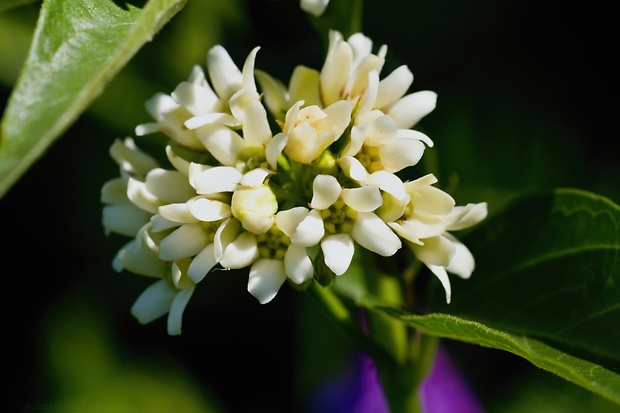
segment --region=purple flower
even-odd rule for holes
[[[447,352],[440,346],[438,349],[433,365],[428,375],[422,383],[420,390],[420,397],[423,413],[449,413],[458,411],[460,413],[483,413],[484,409],[473,393],[472,390],[461,374],[458,368],[449,356]]]
[[[339,376],[330,381],[321,387],[309,405],[308,413],[390,413],[389,407],[379,381],[373,360],[360,353],[354,355],[351,365]],[[457,367],[444,349],[440,346],[430,372],[420,387],[420,397],[423,413],[451,413],[457,411],[461,413],[483,413],[484,409],[460,373]]]

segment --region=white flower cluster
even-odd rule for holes
[[[384,45],[373,55],[371,40],[359,32],[346,40],[336,31],[330,33],[329,49],[321,71],[298,65],[287,85],[254,67],[258,47],[250,53],[240,71],[222,46],[214,46],[207,55],[208,78],[199,66],[170,94],[157,94],[147,102],[147,109],[155,121],[135,128],[138,136],[159,132],[170,137],[166,152],[170,167],[164,170],[152,156],[139,149],[132,138],[115,141],[110,154],[120,167],[120,177],[106,183],[102,189],[104,231],[133,237],[116,255],[113,268],[159,279],[136,300],[131,312],[144,324],[168,313],[168,334],[180,334],[182,313],[197,284],[214,268],[236,269],[249,268],[248,291],[262,303],[271,302],[285,281],[302,290],[315,279],[325,286],[349,269],[356,247],[387,257],[394,255],[404,244],[441,280],[450,301],[450,286],[446,270],[467,279],[473,270],[474,260],[467,248],[449,233],[479,223],[486,215],[486,203],[457,207],[451,196],[432,185],[438,180],[431,174],[404,183],[396,173],[419,162],[431,139],[411,127],[435,108],[436,95],[430,90],[407,94],[414,77],[405,65],[381,79],[380,75],[387,49]]]

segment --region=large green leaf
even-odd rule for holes
[[[43,2],[30,52],[2,120],[0,142],[0,196],[4,195],[29,167],[59,135],[63,133],[71,124],[102,91],[106,85],[143,45],[151,39],[184,5],[187,0],[149,0],[142,9],[129,5],[122,9],[113,0],[86,0],[82,1],[48,0]]]
[[[383,312],[400,319],[409,325],[426,334],[465,342],[506,351],[522,357],[539,367],[611,400],[620,403],[620,375],[610,369],[586,359],[579,358],[529,336],[491,327],[486,324],[446,314],[434,313],[425,316],[412,314],[386,307],[374,307],[375,311]]]
[[[388,308],[382,309],[426,333],[509,351],[525,358],[544,369],[620,403],[620,208],[605,198],[578,190],[560,189],[550,193],[534,195],[521,199],[471,232],[463,239],[476,258],[476,269],[470,280],[452,279],[453,301],[447,305],[441,287],[435,289],[429,303],[430,315],[415,315]]]

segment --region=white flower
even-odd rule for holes
[[[300,108],[304,101],[299,101],[287,113],[282,133],[274,138],[284,143],[283,151],[291,160],[305,164],[309,164],[318,159],[329,146],[340,138],[350,123],[351,103],[346,101],[340,101],[323,109],[314,105]]]
[[[158,246],[149,222],[138,233],[135,238],[123,247],[117,254],[114,260],[113,266],[116,271],[120,272],[124,269],[137,274],[161,279],[148,287],[138,298],[132,307],[132,314],[143,324],[148,323],[168,313],[167,327],[169,335],[177,335],[181,333],[182,315],[186,305],[194,290],[195,284],[186,276],[188,260],[173,262],[161,260],[158,255]]]
[[[446,299],[449,304],[451,297],[451,289],[447,272],[453,273],[463,278],[469,278],[474,268],[474,261],[473,257],[467,248],[448,232],[471,227],[486,217],[487,212],[486,203],[474,204],[469,204],[463,207],[455,207],[455,200],[443,191],[430,185],[438,182],[434,175],[429,174],[418,179],[404,184],[409,200],[401,217],[387,224],[400,236],[405,239],[416,257],[422,262],[438,277],[446,292]]]
[[[295,284],[302,284],[312,278],[314,269],[306,247],[292,243],[290,238],[275,224],[271,229],[264,234],[257,235],[257,246],[259,257],[252,265],[250,269],[248,283],[248,290],[262,305],[273,299],[281,286],[287,278]],[[282,221],[283,217],[276,217],[277,221]]]
[[[325,235],[320,239],[321,248],[325,258],[325,264],[337,275],[343,275],[350,265],[354,252],[354,241],[364,248],[383,256],[391,256],[402,246],[401,242],[397,235],[373,212],[383,203],[379,188],[375,186],[365,186],[357,188],[342,188],[336,178],[330,175],[318,175],[313,182],[313,196],[310,207],[320,212]],[[316,215],[308,215],[307,219],[316,220]],[[301,224],[307,225],[304,219]]]
[[[452,212],[455,205],[454,199],[447,193],[431,185],[437,182],[436,176],[429,174],[416,180],[404,184],[406,192],[409,194],[409,201],[403,214],[400,218],[388,224],[397,234],[412,243],[422,245],[421,238],[430,238],[443,234],[447,228],[445,217]]]
[[[471,227],[485,218],[487,214],[487,203],[472,203],[461,207],[454,207],[450,213],[442,216],[447,231],[439,235],[420,239],[418,243],[407,242],[416,257],[430,269],[440,281],[445,290],[447,303],[451,302],[451,288],[447,272],[468,280],[474,270],[475,260],[469,249],[448,231],[454,231]]]
[[[437,93],[426,90],[405,94],[414,78],[406,66],[400,66],[384,79],[379,80],[379,72],[375,70],[368,72],[368,78],[367,87],[358,104],[354,116],[356,124],[364,123],[384,114],[390,115],[400,129],[408,129],[414,126],[424,117],[434,110],[437,100]]]
[[[317,17],[321,16],[324,12],[330,0],[300,0],[300,6],[304,11],[309,13]]]
[[[146,108],[156,122],[138,125],[135,131],[138,136],[159,132],[164,133],[177,143],[196,150],[205,150],[202,140],[205,134],[197,135],[195,128],[206,125],[240,128],[246,117],[246,110],[256,110],[256,107],[248,109],[248,100],[259,98],[254,84],[253,71],[254,61],[258,48],[254,49],[246,60],[243,74],[235,64],[226,50],[218,45],[210,49],[207,56],[207,68],[211,82],[210,86],[200,65],[194,67],[187,81],[180,83],[170,95],[158,93],[147,102]]]
[[[275,215],[278,210],[278,204],[275,196],[267,184],[256,187],[246,186],[237,188],[233,193],[231,203],[232,213],[242,224],[245,229],[251,232],[258,234],[264,233],[271,228],[275,220]]]
[[[368,123],[357,125],[352,128],[349,142],[342,154],[340,163],[353,179],[363,180],[366,171],[370,173],[377,171],[397,172],[407,167],[416,165],[424,154],[425,144],[432,148],[433,142],[427,136],[420,132],[408,129],[399,129],[393,119],[387,115],[383,115]]]
[[[126,138],[122,141],[116,138],[110,149],[110,154],[119,166],[121,176],[104,183],[101,192],[101,201],[104,205],[102,212],[102,221],[105,232],[108,236],[112,232],[128,236],[135,236],[139,230],[149,221],[151,214],[132,203],[127,194],[129,180],[132,176],[143,180],[147,173],[158,167],[157,161],[152,157],[139,149],[132,138]]]
[[[230,202],[232,215],[240,221],[247,230],[256,233],[266,232],[274,222],[278,206],[275,196],[265,181],[271,171],[261,168],[257,168],[243,174],[233,167],[227,166],[206,167],[196,164],[191,164],[189,181],[199,195],[214,196],[220,195],[224,192],[231,192]]]
[[[400,129],[409,129],[435,109],[437,97],[436,93],[431,91],[420,91],[407,94],[413,80],[413,75],[406,65],[400,66],[381,80],[380,76],[387,52],[387,45],[381,46],[376,54],[372,53],[373,44],[371,39],[361,33],[355,33],[345,41],[341,33],[331,30],[329,36],[329,47],[324,63],[320,71],[303,66],[298,66],[294,69],[287,88],[282,82],[261,71],[256,71],[256,77],[265,95],[265,103],[277,119],[282,119],[287,110],[302,99],[306,105],[317,105],[324,107],[341,100],[350,100],[354,105],[352,116],[354,125],[366,123],[384,114],[390,115]]]
[[[182,320],[183,312],[195,289],[194,285],[185,275],[186,268],[182,268],[177,264],[172,265],[173,285],[167,280],[161,280],[154,283],[147,287],[134,303],[131,309],[131,313],[140,323],[145,324],[155,320],[168,313],[167,324],[167,331],[169,335],[181,335]]]
[[[224,250],[240,230],[233,225],[229,225],[231,210],[226,198],[215,194],[209,196],[197,193],[190,183],[189,176],[192,164],[178,157],[168,145],[166,152],[174,170],[165,170],[159,167],[155,160],[137,148],[133,140],[128,138],[123,141],[116,140],[111,148],[111,155],[120,166],[121,177],[107,183],[102,187],[103,221],[106,232],[116,232],[134,238],[120,249],[114,258],[113,267],[118,272],[127,270],[136,274],[162,279],[146,290],[136,302],[132,311],[141,322],[149,322],[169,312],[168,328],[169,334],[180,334],[181,314],[197,283],[216,265]]]
[[[262,305],[271,301],[276,295],[283,283],[288,279],[295,284],[301,285],[313,277],[313,267],[306,246],[292,242],[287,231],[296,225],[292,222],[295,218],[287,211],[283,211],[276,214],[275,224],[266,232],[259,234],[248,232],[240,232],[237,238],[227,246],[219,263],[225,268],[235,269],[249,267],[248,290]]]
[[[328,50],[321,71],[297,65],[287,86],[267,73],[255,69],[258,46],[249,53],[240,71],[224,48],[216,45],[207,53],[208,80],[199,65],[170,95],[159,93],[147,102],[147,109],[156,122],[138,125],[137,135],[161,132],[171,138],[165,152],[173,169],[163,169],[151,156],[139,150],[130,138],[113,143],[110,153],[120,168],[120,177],[107,182],[102,189],[104,232],[117,233],[133,238],[114,256],[113,267],[116,271],[127,271],[157,279],[138,297],[131,311],[142,324],[168,314],[168,334],[181,333],[182,314],[196,287],[217,265],[225,269],[249,269],[247,291],[262,304],[272,301],[286,281],[296,289],[305,289],[314,278],[324,286],[348,270],[357,247],[388,258],[396,253],[405,241],[415,257],[440,278],[449,303],[451,294],[448,272],[467,279],[475,267],[471,252],[449,232],[471,227],[486,216],[486,204],[471,204],[458,208],[450,195],[432,185],[438,180],[431,174],[407,183],[396,174],[419,162],[427,146],[434,146],[429,136],[410,128],[435,108],[436,94],[426,91],[407,94],[414,77],[406,66],[399,67],[382,80],[380,76],[387,52],[385,44],[374,54],[372,40],[359,32],[345,40],[339,32],[331,31]],[[328,0],[301,0],[303,9],[317,16],[324,12]],[[272,121],[281,129],[272,131]],[[255,78],[262,85],[259,94]]]

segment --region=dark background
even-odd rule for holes
[[[112,95],[122,80],[118,81],[62,136],[0,202],[0,226],[5,298],[3,302],[5,371],[9,382],[8,411],[23,411],[26,403],[60,400],[61,381],[50,360],[49,344],[55,330],[66,328],[63,319],[83,327],[77,341],[67,337],[66,346],[80,346],[80,339],[97,342],[99,335],[114,343],[122,360],[144,359],[161,366],[175,365],[213,393],[230,412],[300,412],[317,379],[332,374],[338,365],[313,366],[306,377],[299,370],[310,366],[299,358],[299,348],[320,354],[321,350],[300,339],[303,317],[313,316],[323,344],[340,355],[345,345],[303,294],[284,288],[273,302],[262,307],[246,291],[246,275],[234,272],[215,273],[193,297],[185,312],[182,336],[169,338],[165,333],[165,318],[142,327],[128,314],[132,303],[150,281],[128,273],[116,274],[109,263],[125,239],[104,236],[100,220],[100,185],[119,174],[107,151],[115,136],[131,135],[135,125],[149,120],[142,105],[128,116],[125,109],[109,103],[122,101]],[[392,1],[366,1],[363,28],[377,46],[389,45],[385,73],[401,64],[407,64],[415,76],[412,90],[434,89],[439,96],[437,109],[420,124],[434,141],[440,179],[454,185],[457,204],[489,200],[491,212],[519,193],[562,186],[590,190],[620,203],[617,118],[618,30],[611,4],[565,4],[547,1],[404,2]],[[299,62],[319,68],[325,55],[313,29],[295,1],[249,0],[241,15],[223,11],[219,39],[240,66],[253,46],[262,45],[256,65],[285,79]],[[142,102],[159,89],[168,93],[187,75],[193,63],[203,65],[208,46],[201,31],[215,30],[212,22],[189,15],[202,10],[191,1],[137,56],[123,75],[142,73],[153,89],[137,83],[127,99]],[[541,374],[524,361],[510,355],[463,344],[446,343],[491,411],[514,384]],[[176,62],[178,37],[187,34],[190,21],[196,37],[193,49]],[[14,12],[36,17],[37,2]],[[7,102],[11,85],[3,86],[0,103]],[[83,363],[98,365],[85,357]]]

